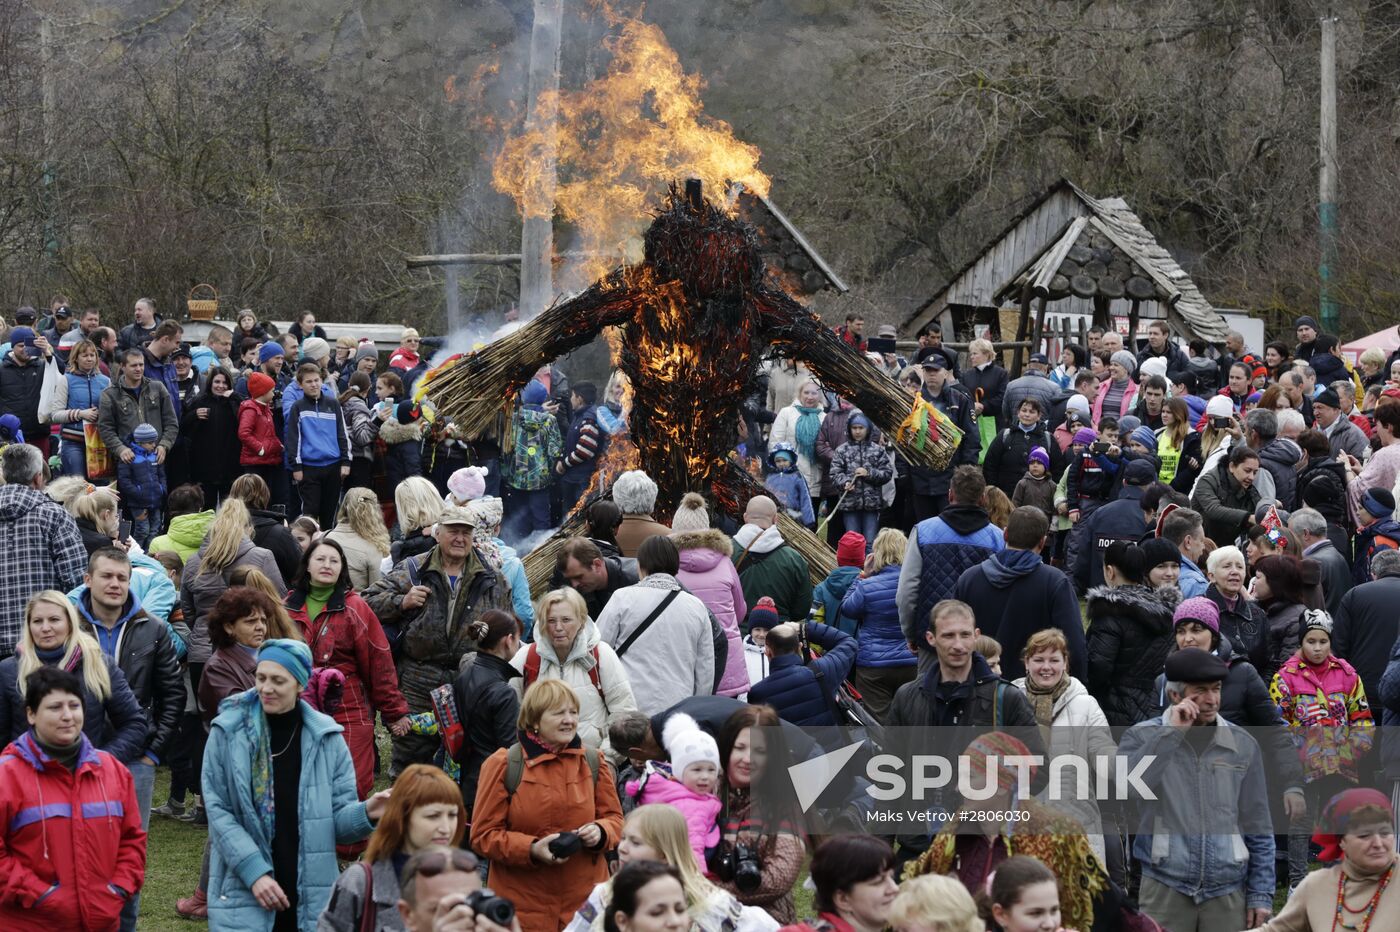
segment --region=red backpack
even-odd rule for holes
[[[531,643],[528,648],[523,674],[524,680],[522,694],[539,678],[542,662],[536,644]],[[594,660],[594,665],[588,671],[590,680],[604,705],[606,715],[608,705],[601,683],[599,671],[600,667],[600,659],[597,645],[590,650]]]

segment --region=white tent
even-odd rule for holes
[[[1400,347],[1400,328],[1393,327],[1388,328],[1343,344],[1340,349],[1343,356],[1355,364],[1361,354],[1366,350],[1373,347],[1378,348],[1388,355],[1395,350]]]

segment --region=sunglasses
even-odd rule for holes
[[[450,864],[452,869],[464,872],[475,872],[479,865],[478,859],[472,852],[462,849],[455,849],[449,854],[439,851],[429,852],[413,859],[405,867],[401,883],[405,883],[412,877],[419,876],[427,878],[435,877],[447,870]]]

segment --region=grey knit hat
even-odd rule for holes
[[[1121,350],[1112,354],[1110,362],[1122,365],[1127,372],[1131,377],[1136,371],[1137,367],[1136,357],[1130,352],[1126,350]]]

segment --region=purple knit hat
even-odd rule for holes
[[[1031,449],[1028,455],[1028,466],[1030,462],[1040,462],[1048,471],[1050,464],[1050,459],[1048,454],[1044,447],[1036,446]]]
[[[1097,441],[1097,435],[1095,431],[1089,428],[1080,428],[1074,434],[1072,440],[1072,444],[1082,444],[1087,445]]]
[[[1173,614],[1173,623],[1174,627],[1185,621],[1192,621],[1197,622],[1208,628],[1218,635],[1220,631],[1219,620],[1219,608],[1211,599],[1201,596],[1184,599],[1177,607]]]

